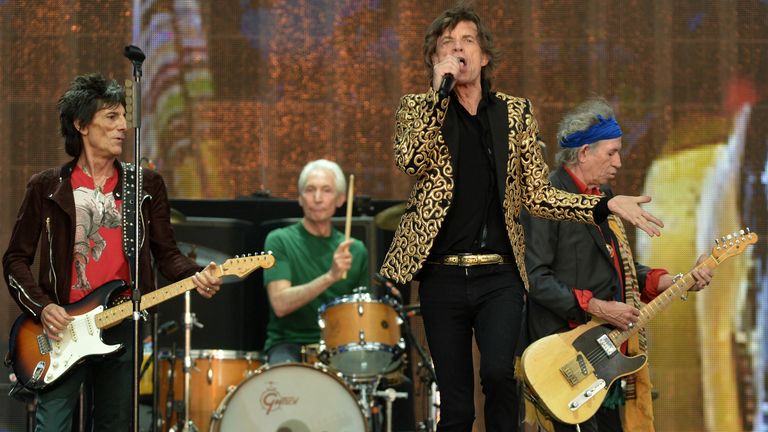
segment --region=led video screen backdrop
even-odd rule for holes
[[[389,0],[91,0],[45,1],[0,0],[0,185],[0,245],[5,248],[27,179],[35,172],[66,161],[55,108],[56,100],[76,74],[98,71],[122,81],[131,77],[131,65],[122,55],[123,46],[134,43],[146,52],[142,81],[142,154],[164,175],[172,198],[231,198],[268,195],[293,199],[299,170],[309,160],[323,157],[338,161],[346,172],[356,174],[356,192],[379,199],[406,199],[412,181],[394,167],[392,159],[393,115],[401,94],[425,91],[428,81],[421,53],[424,28],[453,1]],[[706,431],[768,430],[768,301],[766,200],[768,167],[768,2],[759,0],[477,1],[474,5],[495,36],[503,58],[493,81],[494,88],[531,99],[551,163],[554,159],[556,125],[564,111],[593,94],[605,97],[614,107],[623,129],[622,170],[612,189],[623,194],[649,193],[655,200],[647,207],[668,225],[660,239],[634,234],[636,258],[645,264],[667,268],[672,273],[689,271],[699,254],[710,252],[713,239],[748,226],[763,238],[746,253],[722,265],[712,286],[686,303],[677,302],[650,326],[650,364],[657,397],[655,407],[657,431]],[[0,327],[1,340],[19,309],[2,289],[3,318]]]

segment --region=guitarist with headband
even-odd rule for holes
[[[622,330],[632,329],[640,316],[640,302],[647,303],[673,284],[673,276],[663,269],[654,269],[634,263],[622,222],[613,216],[598,225],[539,219],[524,213],[521,218],[526,236],[526,265],[529,272],[530,288],[527,305],[529,334],[532,342],[549,335],[565,332],[596,317]],[[565,115],[559,126],[557,136],[560,148],[556,156],[557,169],[549,176],[552,186],[569,192],[613,196],[607,183],[615,178],[621,165],[622,132],[611,108],[604,99],[595,98],[581,104]],[[580,425],[580,431],[653,431],[650,391],[650,383],[647,366],[635,373],[625,378],[627,385],[624,392],[617,379],[596,415]],[[631,356],[645,350],[645,334],[641,331],[636,338],[631,339],[621,348]],[[691,290],[701,290],[710,283],[712,275],[708,268],[692,271],[696,282]],[[559,431],[577,431],[575,426],[552,421],[545,429]],[[625,403],[625,415],[621,417],[618,408]],[[545,417],[538,412],[539,422]],[[707,257],[702,255],[697,264]]]
[[[77,76],[58,102],[61,132],[66,153],[73,158],[63,166],[46,170],[34,175],[29,181],[3,261],[4,276],[12,297],[26,314],[39,320],[50,344],[60,341],[73,318],[62,306],[74,304],[108,281],[129,279],[129,262],[123,246],[123,228],[128,205],[123,206],[127,170],[135,170],[132,166],[120,162],[127,129],[124,88],[98,74]],[[92,358],[73,369],[52,385],[37,392],[36,431],[70,430],[81,384],[85,382],[92,410],[93,430],[126,430],[131,425],[132,327],[129,319],[103,333],[105,343],[123,343],[127,347],[120,355]],[[144,294],[155,289],[152,265],[153,260],[167,279],[175,281],[190,277],[200,295],[210,299],[219,289],[222,280],[214,273],[216,266],[213,262],[204,269],[180,252],[174,239],[166,188],[160,174],[144,169],[142,215],[144,236],[140,252],[140,289]],[[39,274],[36,280],[31,269],[39,246]],[[128,291],[116,290],[115,295],[131,297]]]

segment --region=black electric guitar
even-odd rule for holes
[[[9,340],[9,353],[13,370],[19,383],[32,390],[40,390],[52,384],[78,364],[90,356],[111,354],[121,348],[122,344],[108,345],[101,340],[101,331],[116,325],[133,314],[133,302],[126,302],[110,308],[106,306],[113,292],[128,289],[124,281],[112,281],[101,286],[79,301],[62,307],[74,318],[63,332],[61,341],[52,341],[44,331],[40,321],[26,314],[20,315],[13,324]],[[214,270],[217,276],[234,275],[242,278],[257,269],[273,267],[275,260],[274,256],[266,254],[228,259]],[[141,296],[140,304],[141,311],[154,306],[197,287],[190,277]]]
[[[592,417],[600,407],[612,383],[617,379],[635,372],[644,366],[647,360],[645,355],[630,357],[623,355],[620,350],[621,345],[676,299],[684,295],[696,282],[690,271],[640,310],[639,321],[630,329],[622,331],[600,321],[593,320],[570,331],[545,337],[531,344],[523,353],[522,366],[526,383],[535,402],[560,422],[570,424],[582,423]],[[696,267],[713,269],[728,258],[742,253],[747,246],[757,242],[758,236],[747,229],[724,237],[713,249],[710,257]]]

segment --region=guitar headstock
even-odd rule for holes
[[[260,268],[271,268],[275,263],[275,257],[270,253],[262,253],[256,255],[238,256],[228,259],[220,266],[222,270],[222,275],[235,275],[241,278]]]
[[[757,234],[751,232],[749,228],[747,228],[727,235],[715,240],[716,245],[712,250],[712,256],[719,261],[722,261],[730,257],[740,254],[745,250],[746,246],[756,243],[758,239]]]

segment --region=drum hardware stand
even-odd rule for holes
[[[392,432],[392,420],[393,402],[397,399],[408,399],[408,393],[404,392],[398,392],[393,388],[390,387],[382,391],[377,391],[373,393],[374,396],[382,398],[385,400],[386,418],[386,432]]]
[[[191,333],[194,325],[201,329],[204,325],[197,320],[195,314],[191,312],[191,291],[186,291],[184,295],[184,299],[185,310],[183,319],[185,332],[184,361],[183,369],[184,377],[184,396],[183,423],[181,426],[177,425],[169,429],[169,432],[197,432],[199,429],[189,417],[190,411],[190,384],[192,364],[191,351]],[[178,416],[177,420],[181,420],[182,416]]]
[[[403,332],[411,344],[416,350],[421,360],[417,364],[418,369],[417,373],[421,381],[428,390],[427,402],[429,406],[427,408],[427,416],[423,421],[419,423],[418,431],[432,432],[436,431],[438,410],[439,406],[436,375],[430,358],[424,349],[417,341],[412,332],[408,318],[402,309],[399,312],[402,319]]]
[[[163,424],[167,424],[170,425],[172,416],[175,409],[174,403],[175,393],[174,395],[175,380],[176,348],[175,341],[172,345],[172,350],[167,360],[169,364],[168,385],[168,391],[166,397],[166,401],[165,420],[158,418],[158,426],[162,429]],[[157,388],[159,392],[159,382]]]

